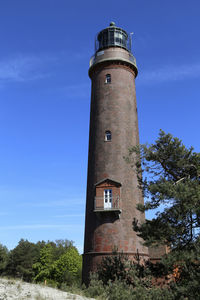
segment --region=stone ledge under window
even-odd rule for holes
[[[99,209],[94,209],[93,212],[97,214],[98,217],[101,217],[106,214],[112,214],[119,218],[120,218],[120,213],[121,215],[122,210],[118,208],[112,208],[106,209],[103,208]]]

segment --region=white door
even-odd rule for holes
[[[112,190],[110,189],[105,189],[104,192],[104,209],[108,209],[112,208]]]

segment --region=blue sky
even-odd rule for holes
[[[138,106],[140,139],[142,143],[155,141],[160,128],[182,139],[187,146],[194,146],[196,151],[200,151],[199,143],[200,135],[199,127],[200,91],[200,41],[199,36],[200,20],[199,16],[200,4],[198,0],[178,0],[174,1],[148,0],[100,1],[32,0],[0,1],[0,35],[1,39],[0,56],[0,229],[0,242],[12,250],[21,238],[34,242],[41,240],[67,239],[73,240],[81,253],[83,244],[88,142],[89,130],[90,82],[88,75],[89,60],[94,52],[94,38],[97,32],[106,27],[113,21],[128,32],[133,32],[133,53],[136,57],[139,73],[136,82],[136,90]]]

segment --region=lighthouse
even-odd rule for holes
[[[100,263],[103,257],[111,255],[114,249],[127,255],[133,261],[137,253],[145,260],[148,256],[148,250],[142,243],[142,241],[133,230],[132,222],[134,218],[138,219],[139,223],[145,222],[145,215],[137,210],[136,206],[140,203],[144,203],[142,192],[138,187],[137,174],[134,173],[130,165],[125,161],[124,157],[127,156],[129,148],[139,144],[138,122],[135,83],[135,79],[138,73],[136,60],[131,51],[131,40],[126,31],[111,22],[109,27],[104,29],[99,32],[95,41],[95,55],[90,59],[89,75],[91,82],[91,100],[90,121],[89,144],[88,163],[85,230],[83,261],[83,282],[88,282],[89,273],[96,270],[97,265]]]

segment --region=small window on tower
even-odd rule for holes
[[[105,141],[111,141],[112,136],[111,135],[111,131],[106,131],[105,134]]]
[[[106,74],[105,84],[106,83],[108,84],[111,83],[111,75],[110,74]]]

